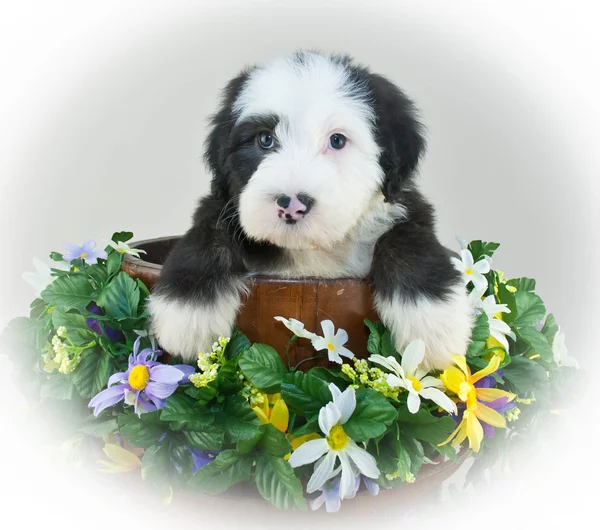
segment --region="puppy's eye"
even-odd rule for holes
[[[337,133],[332,135],[331,136],[329,140],[329,145],[332,149],[337,150],[339,150],[343,148],[346,144],[347,139],[344,135]]]
[[[259,146],[264,149],[271,149],[274,145],[274,137],[270,131],[263,131],[258,134],[257,139]]]

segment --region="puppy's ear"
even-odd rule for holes
[[[382,150],[380,157],[380,164],[385,174],[385,178],[382,188],[386,201],[392,203],[397,202],[400,198],[403,187],[412,177],[414,172],[425,149],[424,129],[417,116],[417,111],[412,101],[394,84],[382,76],[372,73],[369,78],[372,99],[377,121],[377,141]]]
[[[230,135],[234,125],[236,117],[233,111],[233,106],[237,98],[249,76],[251,69],[246,69],[228,83],[223,91],[219,109],[210,119],[210,130],[204,146],[204,158],[213,176],[211,183],[211,192],[218,197],[225,198],[229,196],[227,181],[228,170],[227,161],[230,149]]]

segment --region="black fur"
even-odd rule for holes
[[[238,196],[267,152],[256,144],[255,137],[262,130],[275,128],[278,116],[256,116],[236,126],[232,107],[252,69],[247,69],[226,86],[220,108],[211,120],[211,129],[205,145],[205,159],[213,175],[210,195],[201,201],[194,215],[193,225],[170,254],[164,266],[156,291],[171,299],[194,300],[209,304],[221,294],[238,288],[250,268],[276,270],[285,258],[284,251],[276,246],[251,240],[245,235],[238,218]],[[425,148],[423,128],[419,122],[414,105],[401,90],[386,79],[352,63],[348,57],[333,57],[346,65],[357,94],[369,101],[376,117],[374,128],[377,141],[381,148],[380,163],[386,177],[381,189],[388,202],[404,204],[409,215],[380,238],[376,245],[370,277],[376,292],[386,299],[397,294],[406,299],[414,300],[421,296],[444,300],[452,287],[459,281],[459,275],[450,262],[448,254],[435,237],[433,209],[413,187],[412,177]],[[297,54],[296,60],[301,66],[303,54]]]

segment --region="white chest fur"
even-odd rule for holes
[[[385,203],[382,198],[378,197],[369,212],[361,218],[357,224],[343,240],[328,248],[286,249],[286,255],[288,262],[285,267],[274,270],[255,271],[259,273],[273,274],[284,277],[359,278],[367,276],[371,267],[374,247],[377,240],[397,222],[405,217],[405,209],[401,205]]]

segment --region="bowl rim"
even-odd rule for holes
[[[300,278],[294,277],[286,277],[277,275],[255,274],[249,273],[249,279],[263,283],[276,283],[297,284],[354,284],[352,285],[361,284],[370,286],[371,282],[366,278],[350,278],[346,277],[336,278],[304,277]],[[137,266],[160,271],[164,265],[144,260],[142,257],[136,257],[126,253],[124,255],[124,262]],[[180,239],[184,235],[173,235],[141,240],[136,240],[129,243],[132,248],[137,248],[142,245],[153,244],[159,242]]]

